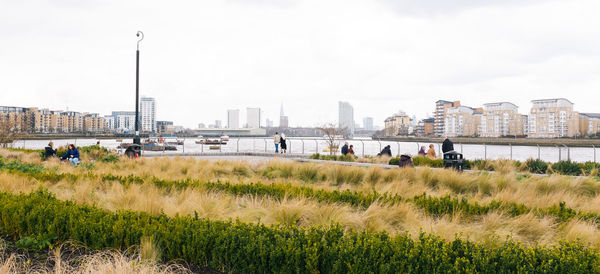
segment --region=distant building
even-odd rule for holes
[[[412,120],[405,112],[400,112],[389,117],[385,119],[384,124],[385,122],[385,129],[384,131],[386,136],[391,136],[408,135],[411,127]]]
[[[454,101],[454,102],[442,100],[438,100],[436,103],[436,108],[434,114],[434,120],[435,118],[434,127],[434,134],[437,136],[443,136],[445,131],[445,124],[446,112],[448,108],[451,108],[460,106],[460,101]]]
[[[247,108],[247,120],[246,127],[251,129],[254,128],[261,128],[261,109],[259,108]]]
[[[150,97],[141,97],[140,102],[140,130],[144,132],[156,132],[156,102],[154,98]]]
[[[371,117],[364,117],[363,120],[363,129],[366,130],[374,130],[373,123],[373,118]]]
[[[173,122],[171,121],[157,121],[157,132],[159,135],[168,134],[174,134]]]
[[[428,119],[423,119],[418,122],[416,130],[416,135],[419,136],[430,136],[434,134],[434,125],[435,119],[433,118],[426,118]]]
[[[288,116],[280,116],[280,120],[279,127],[281,128],[285,128],[289,127],[289,125]]]
[[[240,122],[239,124],[240,118],[240,110],[238,109],[229,109],[231,110],[227,110],[227,128],[233,129],[234,128],[240,128]]]
[[[222,121],[220,120],[215,120],[215,128],[222,128]]]
[[[203,129],[207,127],[206,126],[204,123],[199,123],[198,126],[199,129]]]
[[[61,123],[59,126],[64,133],[78,132],[82,132],[83,130],[83,118],[81,113],[79,112],[70,111],[66,111],[61,113]]]
[[[523,130],[523,115],[518,113],[518,106],[512,103],[506,102],[501,102],[497,103],[492,103],[484,104],[483,113],[480,126],[479,135],[483,137],[495,137],[524,135]]]
[[[266,119],[265,123],[267,128],[269,128],[273,127],[273,123],[274,124],[272,120],[268,119]]]
[[[579,132],[579,127],[580,123],[579,118],[579,114],[573,110],[573,103],[566,99],[562,98],[551,99],[533,100],[532,102],[533,106],[528,117],[529,131],[528,136],[535,138],[546,138],[569,137],[575,137]]]
[[[355,128],[354,116],[353,107],[347,102],[342,102],[340,101],[338,105],[339,107],[339,114],[338,127],[341,128],[346,128],[349,134],[353,136]]]
[[[128,132],[133,133],[133,132],[135,128],[135,111],[114,111],[113,110],[112,115],[114,118],[114,128],[116,131],[123,132]]]
[[[103,118],[105,122],[107,129],[111,131],[115,130],[115,117],[111,115],[105,115]]]
[[[580,134],[586,136],[595,136],[599,134],[600,132],[600,113],[580,113],[579,116],[580,117],[579,124]]]
[[[289,123],[288,116],[287,117],[284,113],[283,107],[283,103],[282,102],[280,110],[280,114],[279,127],[282,128],[287,128],[289,127]]]
[[[459,106],[455,107],[450,107],[445,110],[445,114],[444,131],[443,135],[448,137],[467,136],[476,136],[478,133],[478,128],[481,122],[482,110],[464,106]]]

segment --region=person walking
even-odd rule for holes
[[[286,153],[287,151],[286,152],[287,148],[287,145],[286,138],[284,133],[282,133],[280,137],[281,137],[280,139],[281,149],[281,153]]]
[[[430,144],[426,156],[431,159],[435,159],[437,158],[436,153],[434,147],[434,145],[432,144]]]
[[[47,147],[45,147],[45,159],[50,159],[48,158],[56,157],[57,149],[54,149],[54,144],[53,142],[49,142]]]
[[[342,146],[341,151],[342,155],[346,156],[348,153],[348,142],[344,142],[346,143]]]
[[[62,157],[61,159],[63,160],[67,160],[73,164],[74,165],[78,165],[80,156],[79,151],[75,146],[74,144],[70,144],[66,153]]]
[[[348,154],[349,154],[353,156],[355,155],[355,153],[353,149],[353,145],[350,145],[348,150]]]
[[[421,146],[421,147],[418,153],[418,156],[426,156],[426,148],[425,146]]]
[[[444,154],[451,151],[454,151],[453,142],[451,141],[445,136],[444,139],[442,146],[442,151]]]
[[[276,153],[280,152],[279,151],[279,146],[281,142],[281,137],[278,133],[277,131],[274,136],[275,152]]]

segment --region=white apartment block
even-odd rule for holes
[[[141,123],[140,127],[141,131],[146,132],[156,132],[156,103],[154,98],[148,97],[141,97],[140,102],[140,113]]]
[[[247,123],[246,127],[249,128],[261,128],[261,109],[259,108],[247,108]]]
[[[477,134],[478,127],[481,121],[481,114],[476,112],[475,109],[469,107],[463,106],[459,106],[455,107],[450,107],[445,110],[444,129],[444,135],[449,137],[466,136],[472,136]]]
[[[523,135],[523,115],[518,113],[518,106],[512,103],[506,102],[499,102],[497,103],[492,103],[484,104],[482,117],[479,131],[479,135],[483,137],[498,137],[512,135]]]
[[[227,110],[227,128],[234,129],[240,128],[240,122],[239,124],[240,118],[240,110],[238,109],[231,109]]]
[[[562,98],[558,98],[554,99],[532,100],[533,105],[528,118],[528,124],[529,128],[528,136],[534,138],[547,138],[570,137],[576,136],[579,132],[579,114],[573,110],[573,103],[566,99]]]
[[[351,135],[353,135],[355,130],[354,114],[352,105],[351,105],[347,102],[342,102],[340,101],[338,105],[339,107],[338,111],[339,111],[338,127],[341,128],[346,128]]]

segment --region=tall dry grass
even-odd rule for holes
[[[88,255],[75,256],[67,258],[63,257],[63,252],[60,246],[49,251],[47,262],[36,258],[30,258],[23,255],[4,250],[0,250],[0,273],[53,273],[57,274],[70,273],[106,273],[110,274],[135,273],[193,273],[190,269],[178,264],[159,264],[154,261],[141,259],[139,251],[129,255],[121,252],[113,251],[100,252]]]
[[[374,231],[387,231],[393,234],[407,231],[416,236],[421,230],[438,234],[446,239],[452,239],[458,234],[476,241],[503,241],[507,234],[529,244],[538,243],[552,244],[561,239],[572,240],[578,238],[597,246],[597,227],[577,219],[558,226],[550,217],[540,218],[530,214],[514,218],[500,212],[493,212],[483,216],[466,218],[459,213],[441,218],[431,218],[409,204],[399,204],[390,207],[376,203],[364,210],[338,204],[322,203],[313,200],[288,198],[281,200],[257,196],[236,196],[224,193],[190,188],[176,190],[159,188],[149,183],[129,186],[87,178],[74,182],[63,180],[56,182],[40,182],[23,175],[17,175],[0,172],[0,190],[15,193],[33,191],[40,187],[47,188],[61,199],[95,205],[110,210],[128,209],[156,214],[163,212],[170,216],[196,214],[202,217],[218,220],[239,219],[244,222],[306,226],[340,223],[347,229]],[[576,178],[556,175],[545,177],[515,175],[514,168],[499,161],[497,165],[507,165],[503,172],[494,174],[486,172],[460,173],[450,170],[436,170],[425,168],[409,169],[384,169],[377,167],[368,168],[330,164],[298,163],[282,160],[259,163],[250,163],[235,161],[218,161],[214,162],[175,157],[171,158],[146,158],[135,161],[125,159],[111,164],[97,163],[93,172],[99,174],[134,175],[146,178],[156,177],[167,180],[193,179],[203,181],[226,181],[236,184],[256,182],[271,183],[286,183],[328,190],[376,191],[410,197],[424,193],[433,196],[452,195],[483,203],[493,200],[522,203],[532,208],[545,208],[564,200],[569,207],[578,210],[600,213],[600,186],[597,180],[591,177]],[[65,173],[86,173],[91,171],[52,161],[42,163],[47,167]],[[21,159],[28,162],[25,156],[15,155]]]
[[[188,188],[177,190],[165,190],[148,183],[125,186],[118,183],[89,179],[73,182],[63,180],[56,182],[41,182],[24,176],[1,172],[0,177],[0,191],[16,193],[34,191],[40,187],[46,188],[60,199],[69,200],[82,204],[91,204],[113,211],[124,209],[159,214],[163,212],[169,216],[196,214],[200,217],[216,220],[238,219],[244,222],[251,223],[296,225],[302,227],[321,225],[340,224],[347,229],[364,230],[371,232],[386,231],[392,234],[408,232],[415,236],[421,231],[435,233],[448,240],[452,240],[459,234],[474,241],[481,242],[491,238],[503,241],[507,234],[528,244],[553,244],[564,238],[582,238],[590,243],[597,244],[594,235],[599,231],[594,227],[589,227],[593,231],[566,230],[567,226],[558,226],[550,217],[540,218],[530,214],[513,218],[496,211],[483,216],[464,218],[459,213],[441,218],[432,218],[410,204],[402,203],[391,206],[375,203],[363,210],[346,205],[319,202],[309,199],[297,199],[287,198],[276,200],[268,197],[244,195],[236,196],[219,192]],[[151,238],[143,242],[144,259],[160,258],[160,252],[153,253]]]

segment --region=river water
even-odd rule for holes
[[[595,148],[589,147],[573,147],[569,148],[561,147],[514,146],[498,145],[464,144],[454,144],[455,150],[463,153],[465,159],[511,159],[524,161],[530,158],[539,158],[545,161],[552,162],[570,159],[577,162],[600,160]],[[155,152],[143,152],[147,154],[172,155],[187,153],[253,152],[274,152],[275,147],[272,138],[231,138],[227,145],[222,145],[218,150],[211,150],[208,145],[195,144],[196,139],[184,139],[184,145],[177,146],[177,151]],[[349,144],[353,145],[356,156],[375,156],[385,145],[390,145],[393,155],[402,154],[416,155],[420,146],[428,147],[429,143],[379,141],[373,140],[346,140]],[[88,138],[82,139],[36,140],[17,140],[11,145],[18,148],[43,149],[52,140],[56,146],[65,146],[72,143],[78,146],[94,145],[99,140],[101,146],[111,149],[116,149],[120,143],[113,139],[97,139]],[[329,154],[323,150],[327,148],[327,142],[321,138],[287,138],[288,153],[309,155],[314,153]],[[435,150],[439,153],[442,145],[435,142]],[[123,142],[131,143],[133,139],[123,139]]]

